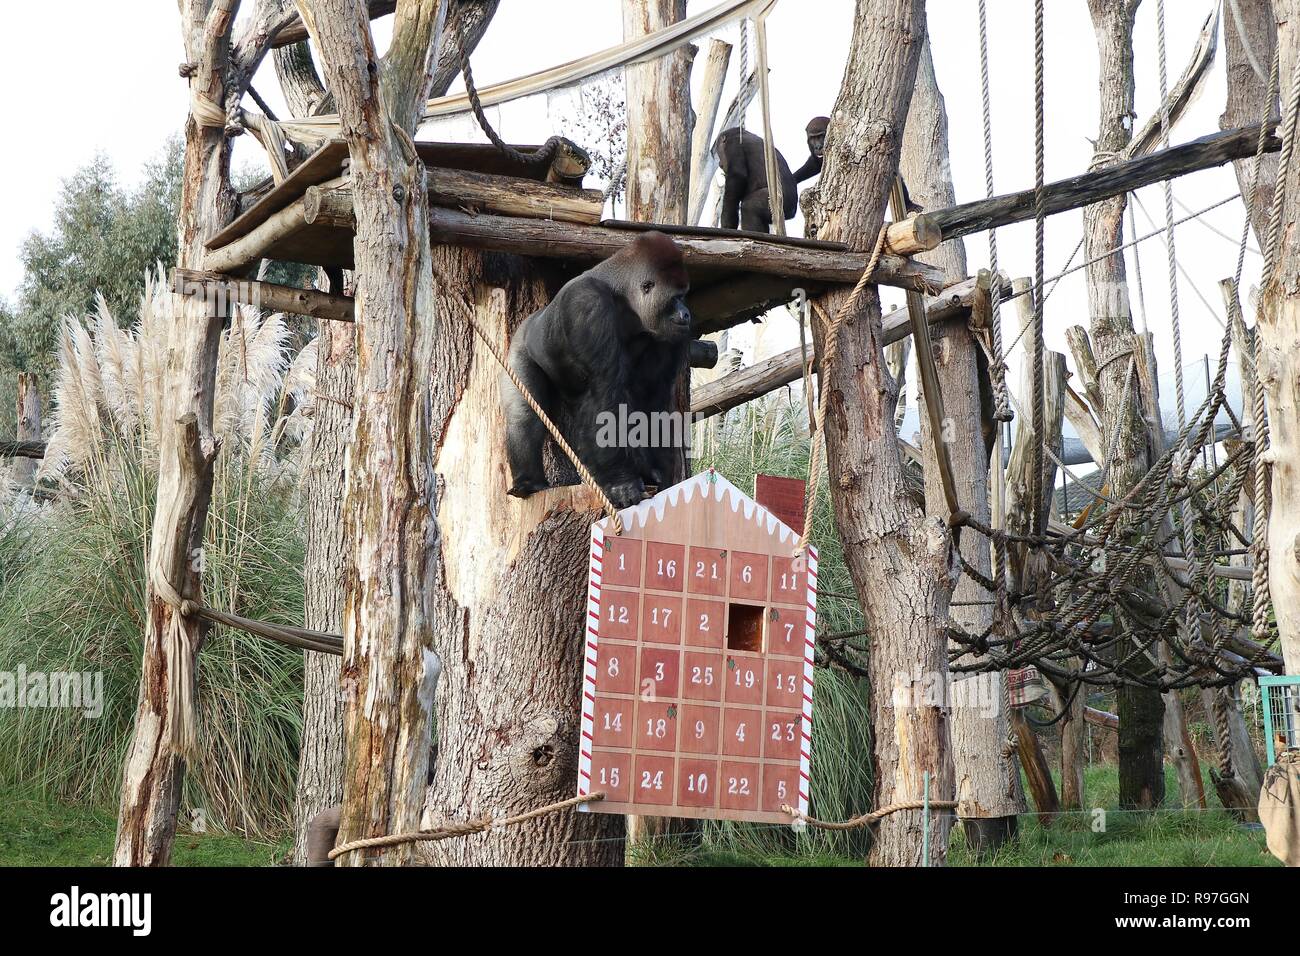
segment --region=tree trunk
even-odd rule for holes
[[[504,353],[509,337],[522,319],[548,301],[550,292],[539,279],[538,266],[510,257],[439,246],[434,253],[434,269],[439,278],[438,314],[449,316],[434,357],[434,432],[440,436],[436,467],[439,486],[438,519],[443,542],[441,566],[432,581],[440,611],[434,646],[443,667],[438,687],[438,757],[423,824],[519,813],[572,796],[576,784],[580,734],[581,679],[590,525],[600,506],[583,486],[555,487],[522,500],[506,496],[505,423],[499,404],[500,365],[468,328],[466,311]],[[569,811],[501,831],[423,845],[422,858],[439,865],[618,865],[624,857],[622,817]]]
[[[207,629],[199,618],[182,616],[175,597],[201,600],[202,552],[216,447],[211,431],[221,317],[202,300],[174,295],[164,408],[159,439],[159,474],[151,539],[141,675],[133,733],[124,764],[114,865],[165,865],[169,862],[184,769],[183,751],[195,746],[179,720],[187,696],[192,707],[195,660]],[[229,174],[230,146],[223,125],[208,125],[192,110],[185,127],[185,154],[178,225],[178,268],[200,269],[205,241],[233,218],[237,205]],[[181,4],[183,39],[193,101],[223,104],[225,97],[235,3],[184,0]]]
[[[20,373],[17,379],[16,438],[18,442],[40,442],[42,435],[42,401],[37,376],[33,373]],[[21,485],[32,485],[37,463],[35,459],[20,457],[14,462],[12,476]]]
[[[1109,481],[1113,496],[1120,497],[1141,480],[1150,466],[1140,411],[1142,405],[1137,380],[1130,382],[1127,404],[1122,399],[1131,370],[1129,356],[1139,346],[1134,336],[1123,253],[1104,254],[1121,244],[1126,196],[1120,195],[1085,208],[1085,256],[1095,260],[1086,270],[1092,336],[1102,394],[1115,400],[1107,401],[1102,431],[1107,443],[1114,442]],[[1134,95],[1132,30],[1137,5],[1129,0],[1089,0],[1099,55],[1100,79],[1100,119],[1094,164],[1111,164],[1130,142]],[[1160,805],[1164,794],[1162,722],[1164,707],[1159,690],[1128,686],[1119,689],[1120,806],[1147,809]],[[1127,654],[1131,645],[1115,651]]]
[[[305,485],[306,509],[305,628],[341,634],[344,624],[343,582],[348,577],[349,553],[342,522],[348,442],[352,431],[352,405],[356,367],[354,326],[350,323],[322,320],[317,341],[317,365],[312,433]],[[343,703],[340,693],[340,661],[331,655],[305,651],[303,716],[294,819],[297,833],[294,855],[295,866],[307,863],[307,826],[317,813],[340,803],[343,790]]]
[[[1278,233],[1280,238],[1273,277],[1265,277],[1258,322],[1257,373],[1267,401],[1269,447],[1263,459],[1271,468],[1271,512],[1268,522],[1268,585],[1287,674],[1300,674],[1300,403],[1297,399],[1297,382],[1300,378],[1300,242],[1296,227],[1300,214],[1300,163],[1293,158],[1288,171]],[[1296,57],[1300,55],[1300,2],[1296,0],[1275,0],[1274,11],[1278,26],[1282,103],[1290,97],[1290,81]],[[1266,507],[1266,502],[1255,501],[1256,508]]]
[[[1265,98],[1268,92],[1270,71],[1277,44],[1277,26],[1274,18],[1271,0],[1235,0],[1225,5],[1223,28],[1225,42],[1227,95],[1225,109],[1220,118],[1220,128],[1226,130],[1251,125],[1264,119]],[[1266,153],[1260,160],[1260,177],[1251,203],[1251,185],[1254,180],[1255,158],[1234,161],[1234,170],[1257,243],[1265,236],[1278,164],[1278,155]],[[1276,99],[1269,106],[1269,117],[1276,117]]]
[[[305,585],[305,627],[340,634],[343,629],[342,586],[350,568],[350,552],[342,527],[346,456],[352,432],[352,409],[356,369],[355,327],[345,323],[325,321],[320,323],[313,440],[306,484],[307,510],[307,547]],[[305,653],[303,725],[295,807],[295,864],[302,865],[306,859],[307,826],[318,811],[339,804],[342,794],[343,721],[339,662],[328,655]],[[429,95],[443,95],[460,69],[455,33],[465,23],[465,49],[470,54],[481,39],[498,4],[496,0],[479,0],[458,4],[450,14],[440,42],[438,64]],[[311,57],[310,46],[306,41],[274,51],[277,75],[294,115],[311,115],[327,98]]]
[[[355,0],[309,0],[307,24],[323,63],[326,82],[336,100],[349,149],[351,182],[357,222],[355,242],[357,361],[352,440],[347,460],[344,526],[354,565],[345,580],[343,677],[346,746],[339,842],[418,829],[427,779],[433,699],[439,668],[431,635],[440,622],[431,582],[439,560],[432,440],[438,421],[424,396],[437,342],[450,326],[433,293],[425,169],[408,144],[428,94],[433,58],[444,12],[441,0],[403,3],[397,10],[389,53],[379,64],[365,4]],[[339,858],[340,865],[409,862],[413,848],[408,843],[374,855],[356,851]]]
[[[664,57],[625,67],[627,114],[627,218],[636,221],[686,224],[688,213],[694,116],[690,99],[690,75],[696,47],[686,46]],[[628,41],[685,19],[687,0],[623,0],[624,38]],[[699,831],[699,822],[682,818],[665,818],[628,816],[628,847],[651,838]],[[675,406],[679,412],[689,412],[690,372],[688,368],[679,377]],[[670,483],[675,483],[687,477],[689,466],[683,453]]]
[[[1015,833],[1015,815],[1024,808],[1018,768],[1006,745],[1009,729],[1002,672],[965,679],[992,680],[997,707],[992,715],[972,702],[983,697],[953,695],[955,700],[969,699],[973,704],[952,710],[951,731],[958,811],[969,843],[983,850],[996,850],[1001,840]],[[936,364],[950,435],[931,436],[928,415],[921,415],[927,509],[930,513],[947,513],[943,489],[933,451],[935,438],[948,444],[959,503],[983,523],[990,520],[988,477],[989,458],[983,437],[978,347],[965,322],[950,322],[933,327]],[[947,112],[935,75],[929,42],[922,49],[905,129],[899,170],[912,198],[923,208],[939,208],[956,204],[950,169]],[[953,622],[970,634],[984,633],[993,622],[993,609],[987,592],[969,576],[961,576],[954,591]],[[949,279],[962,279],[968,274],[964,243],[956,239],[919,258],[943,269]],[[962,555],[985,577],[991,577],[991,557],[987,540],[971,532],[961,537]]]
[[[869,629],[876,806],[922,798],[925,774],[929,775],[931,799],[952,799],[954,780],[946,709],[911,698],[909,705],[895,706],[895,689],[906,695],[918,681],[947,681],[945,620],[954,580],[950,536],[942,522],[928,517],[909,500],[893,420],[897,388],[884,370],[879,296],[869,285],[840,331],[840,351],[832,369],[822,368],[831,411],[826,420],[827,474],[844,553]],[[824,169],[817,188],[805,192],[806,217],[819,238],[846,241],[859,250],[874,246],[898,159],[908,104],[925,33],[924,4],[919,0],[858,0],[849,57],[827,138]],[[884,818],[878,826],[870,860],[877,865],[915,865],[922,862],[923,811],[901,811]],[[950,814],[934,813],[932,819],[929,863],[946,862]],[[820,300],[830,316],[846,301],[848,291],[836,290]],[[817,354],[824,354],[824,330],[817,327]]]

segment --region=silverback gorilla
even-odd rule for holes
[[[667,235],[648,231],[614,256],[566,283],[547,306],[527,318],[515,333],[509,352],[509,365],[565,437],[617,508],[641,501],[647,484],[662,487],[670,479],[676,448],[629,447],[627,442],[597,442],[598,418],[604,411],[618,414],[619,406],[648,415],[671,411],[675,385],[687,361],[691,315],[685,303],[688,281],[681,250]],[[508,377],[502,374],[500,388],[507,429],[507,455],[512,477],[511,495],[523,498],[548,487],[543,465],[544,426]]]
[[[771,222],[764,139],[740,128],[729,128],[720,134],[714,145],[714,151],[725,174],[725,182],[721,221],[723,228],[762,232],[770,232]],[[825,134],[830,119],[824,116],[813,118],[806,127],[809,159],[793,174],[779,149],[774,151],[781,183],[785,219],[792,218],[798,207],[797,185],[821,172]]]

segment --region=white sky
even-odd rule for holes
[[[8,3],[0,39],[0,82],[11,145],[0,152],[0,178],[4,191],[0,224],[0,294],[12,299],[22,276],[16,257],[23,238],[33,229],[46,230],[61,180],[102,151],[127,186],[138,182],[142,163],[158,154],[166,137],[178,129],[186,112],[186,87],[175,69],[183,57],[176,4],[170,0],[63,0],[57,6],[58,48],[42,39],[52,32],[50,5]],[[853,0],[783,0],[769,21],[773,122],[777,144],[795,167],[804,159],[803,126],[811,115],[830,113],[837,94],[850,35]],[[622,40],[620,0],[505,0],[474,59],[476,76],[482,86],[584,55]],[[1046,6],[1047,98],[1046,171],[1049,182],[1087,169],[1097,122],[1096,51],[1085,0],[1056,0]],[[1008,192],[1033,186],[1032,1],[989,0],[997,192]],[[976,0],[929,0],[929,24],[940,85],[947,101],[957,201],[984,197]],[[1233,271],[1236,248],[1198,223],[1188,223],[1176,231],[1179,259],[1221,318],[1217,281]],[[1179,278],[1183,344],[1190,403],[1200,401],[1200,355],[1217,350],[1221,329],[1184,278]],[[1166,379],[1173,368],[1164,246],[1155,238],[1141,245],[1148,320]],[[1167,1],[1170,86],[1185,66],[1213,0]],[[1154,0],[1147,0],[1139,11],[1135,39],[1139,122],[1144,122],[1158,100]],[[566,103],[539,97],[496,112],[504,136],[518,141],[547,136]],[[1081,272],[1061,283],[1047,304],[1048,346],[1067,352],[1064,328],[1088,320]],[[1217,130],[1224,97],[1223,44],[1213,74],[1172,138],[1179,143]],[[1230,166],[1191,175],[1175,182],[1175,197],[1194,211],[1237,192]],[[1000,267],[1013,275],[1033,275],[1033,223],[999,230]],[[1081,234],[1080,211],[1049,218],[1046,245],[1047,275],[1060,272]],[[1207,215],[1203,221],[1236,238],[1245,215],[1238,201]],[[1158,185],[1139,193],[1148,211],[1163,226],[1163,195]],[[255,84],[276,109],[283,109],[269,66]],[[987,263],[983,235],[966,239],[972,271]],[[437,138],[482,138],[465,123],[439,129]],[[255,162],[260,148],[247,137],[237,145],[237,162]],[[1257,281],[1259,257],[1248,253],[1244,287]],[[691,0],[691,14],[710,7],[716,0]],[[760,121],[756,103],[749,116],[750,129]],[[1151,230],[1138,210],[1138,233]],[[376,31],[382,42],[388,25],[381,20]],[[732,84],[737,70],[738,48],[732,59]],[[1172,386],[1165,386],[1166,408],[1172,400]],[[737,42],[734,26],[722,37]]]

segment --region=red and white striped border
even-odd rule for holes
[[[813,693],[817,590],[817,550],[809,544],[807,556],[807,592],[802,715],[802,738],[800,752],[800,772],[798,809],[801,814],[807,815],[809,804]]]
[[[594,736],[594,713],[598,652],[598,634],[601,612],[601,585],[605,532],[594,523],[591,530],[591,544],[587,614],[584,632],[584,667],[581,731],[578,766],[577,796],[585,796],[591,793],[592,751]],[[582,804],[576,808],[580,811],[588,811],[588,805]]]

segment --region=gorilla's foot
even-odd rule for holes
[[[526,498],[538,492],[548,489],[549,485],[544,479],[522,478],[516,480],[507,492],[508,495],[520,498]]]
[[[638,478],[629,481],[611,485],[606,488],[606,493],[610,500],[617,509],[622,509],[639,503],[644,499],[645,486],[643,481]]]

